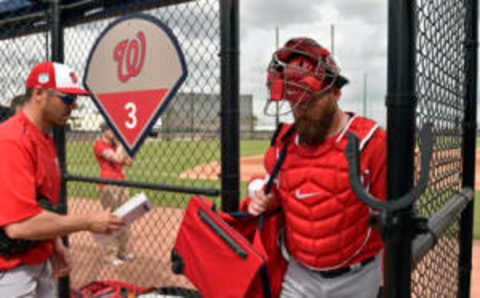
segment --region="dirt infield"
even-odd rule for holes
[[[197,166],[189,170],[183,172],[178,176],[183,179],[208,179],[213,180],[219,178],[221,169],[220,162],[217,161]],[[258,176],[263,176],[265,172],[263,165],[263,155],[261,156],[252,156],[240,158],[240,179],[243,181],[248,181],[251,177]]]
[[[474,298],[476,297],[480,297],[480,240],[475,240],[474,243],[473,247],[472,260],[472,265],[471,286],[471,293],[470,297]]]

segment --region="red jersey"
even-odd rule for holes
[[[37,195],[40,194],[47,198],[52,204],[59,204],[60,180],[61,174],[54,142],[52,136],[44,133],[27,118],[23,112],[20,112],[0,125],[0,205],[0,227],[30,218],[39,214],[42,210],[37,201]],[[47,260],[53,253],[53,242],[50,240],[41,241],[37,246],[24,253],[13,256],[7,260],[0,256],[0,271],[8,270],[22,264],[39,264]]]
[[[103,156],[103,153],[108,150],[111,150],[115,152],[116,148],[102,139],[100,138],[96,140],[93,146],[94,153],[100,168],[100,178],[122,180],[125,178],[123,170],[123,164],[121,163],[111,161],[107,159]],[[99,186],[102,187],[101,183]]]

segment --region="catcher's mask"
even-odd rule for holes
[[[267,86],[270,92],[264,111],[265,115],[286,114],[297,108],[302,108],[306,109],[313,96],[323,94],[335,87],[341,89],[349,80],[339,74],[340,71],[328,50],[309,38],[295,38],[290,40],[281,48],[274,53],[268,67]],[[271,108],[271,103],[281,101],[287,100],[290,104],[283,102],[281,106],[277,109]]]

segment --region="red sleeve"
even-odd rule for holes
[[[94,154],[98,157],[104,157],[102,156],[104,152],[105,151],[111,149],[106,143],[98,141],[96,141],[94,145]]]
[[[0,226],[4,226],[12,223],[21,221],[39,214],[42,210],[38,204],[36,198],[36,185],[34,160],[28,151],[21,145],[13,141],[4,141],[0,143],[0,153],[8,158],[3,158],[0,164],[0,203],[2,207],[0,209]]]
[[[382,129],[377,129],[372,138],[367,144],[364,152],[367,156],[368,167],[371,173],[371,178],[370,193],[375,197],[385,202],[386,196],[386,160],[387,156],[386,139],[386,132]]]

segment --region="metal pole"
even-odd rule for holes
[[[364,73],[364,84],[363,105],[363,116],[366,117],[367,117],[367,75],[368,77],[367,73]]]
[[[335,25],[333,24],[331,24],[331,29],[330,27],[331,35],[331,53],[333,57],[335,54]]]
[[[275,101],[276,110],[275,123],[275,127],[278,127],[279,123],[279,102],[277,101]],[[277,25],[276,30],[276,49],[279,49],[279,28]]]
[[[55,62],[64,63],[64,27],[62,18],[61,3],[62,0],[51,0],[52,25],[51,32],[52,37],[51,39],[52,55],[51,60]],[[65,208],[62,212],[67,215],[67,183],[65,178],[66,170],[66,156],[65,133],[65,127],[54,127],[53,133],[56,146],[62,175],[60,193],[60,202]],[[70,297],[70,280],[69,276],[58,278],[58,296],[64,298]],[[68,246],[68,237],[64,236],[62,239],[65,245]]]
[[[471,9],[466,18],[466,49],[465,64],[466,80],[465,84],[466,92],[464,101],[465,103],[465,117],[463,125],[463,146],[462,150],[463,160],[463,187],[468,187],[474,190],[475,176],[475,158],[476,138],[477,122],[476,124],[477,112],[477,87],[478,55],[477,51],[478,45],[478,0],[471,0]],[[462,298],[469,298],[470,294],[472,261],[472,247],[473,225],[474,201],[473,199],[462,213],[460,224],[460,242],[459,265],[459,289],[457,297]]]
[[[226,211],[234,211],[238,209],[239,197],[239,80],[239,5],[238,0],[221,0],[220,5],[221,51],[220,55],[221,59],[221,162],[222,200],[222,209]]]
[[[415,91],[415,0],[400,1],[396,0],[389,0],[388,12],[389,16],[388,37],[388,63],[387,94],[386,98],[388,139],[387,144],[388,149],[387,166],[387,199],[392,200],[405,194],[413,187],[414,175],[415,119],[416,98]],[[396,215],[400,229],[392,229],[385,241],[385,262],[384,279],[386,298],[403,298],[410,297],[411,289],[411,266],[412,254],[411,249],[413,236],[411,227],[412,209],[399,211]]]

